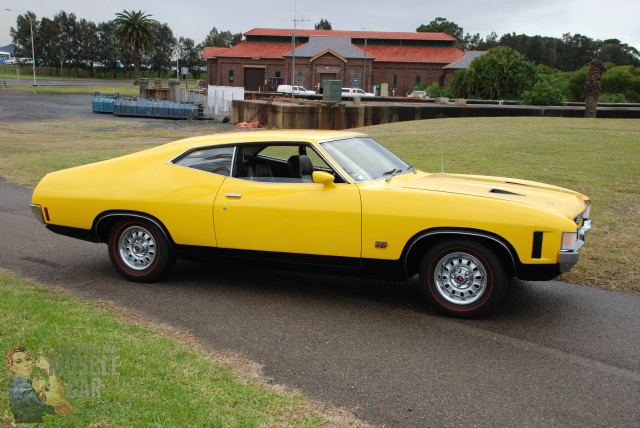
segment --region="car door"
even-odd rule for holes
[[[222,248],[296,254],[332,256],[359,258],[361,254],[361,207],[359,190],[354,183],[331,183],[327,185],[310,182],[301,182],[279,171],[278,165],[286,166],[286,158],[262,157],[272,163],[275,175],[267,181],[251,178],[228,177],[223,183],[214,201],[214,223],[218,247]]]

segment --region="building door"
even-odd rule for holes
[[[320,89],[320,93],[323,93],[324,83],[325,80],[337,80],[336,74],[334,73],[320,73],[319,76]]]
[[[256,91],[260,90],[264,84],[265,80],[265,68],[244,68],[244,84],[245,90],[250,91]]]

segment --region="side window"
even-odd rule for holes
[[[253,181],[283,183],[312,183],[311,174],[315,171],[324,171],[334,174],[334,171],[312,147],[306,145],[276,144],[266,146],[240,146],[238,149],[237,162],[234,176],[241,179]],[[306,155],[311,162],[310,170],[300,170],[299,165],[296,169],[296,159],[291,159],[302,154]],[[336,183],[344,183],[340,176],[336,174]]]
[[[231,166],[234,149],[234,147],[217,147],[215,148],[207,148],[193,151],[173,162],[174,164],[221,175],[226,176],[230,175]]]
[[[312,149],[307,147],[306,154],[310,159],[314,167],[314,169],[319,170],[323,170],[328,172],[332,172],[332,168],[330,168],[328,164]]]

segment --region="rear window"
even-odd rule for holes
[[[230,147],[221,147],[202,149],[193,151],[173,162],[174,164],[208,172],[225,176],[230,176],[234,147]]]

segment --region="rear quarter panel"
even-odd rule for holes
[[[47,174],[33,192],[32,202],[47,208],[52,224],[90,230],[96,217],[105,211],[114,210],[128,210],[149,214],[157,218],[165,225],[174,241],[178,244],[216,246],[213,224],[213,202],[224,177],[167,163],[166,156],[144,156],[132,155],[121,158]]]

